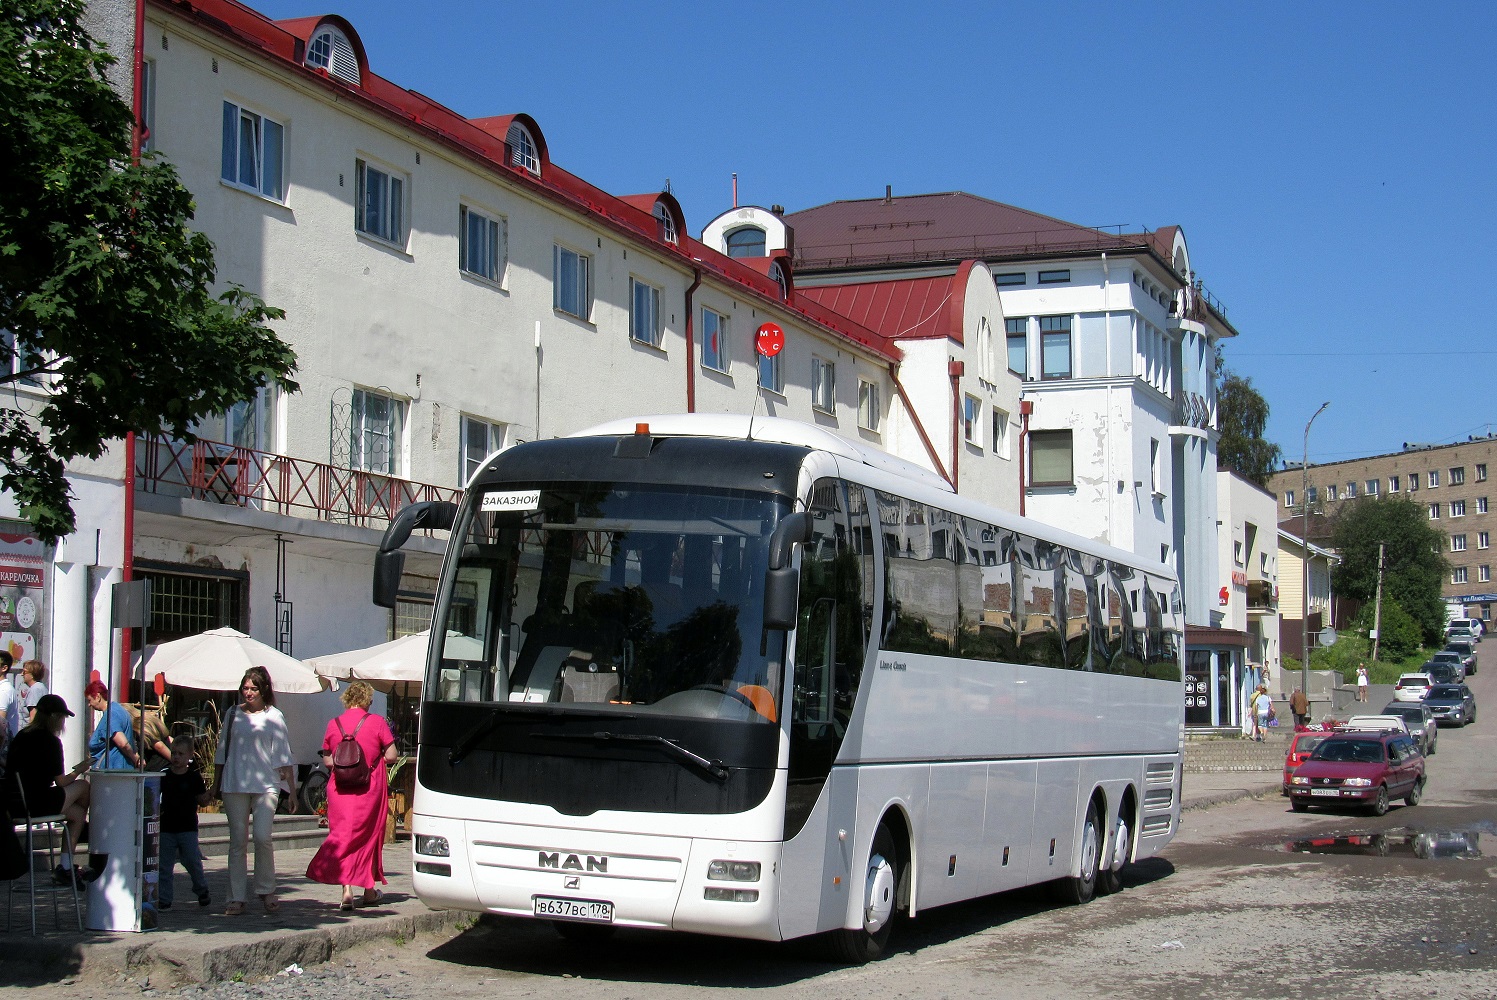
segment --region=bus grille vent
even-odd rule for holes
[[[1147,766],[1146,779],[1148,784],[1173,784],[1175,777],[1175,763],[1171,761],[1152,762]]]
[[[1142,834],[1146,836],[1167,833],[1171,825],[1171,818],[1168,814],[1160,816],[1146,817],[1142,826]]]
[[[1144,807],[1146,811],[1163,810],[1169,809],[1173,803],[1174,788],[1159,788],[1147,791],[1144,798]]]

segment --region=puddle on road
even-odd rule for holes
[[[1400,828],[1382,832],[1341,834],[1283,842],[1270,848],[1285,853],[1304,854],[1351,855],[1385,857],[1412,857],[1424,860],[1470,860],[1497,855],[1497,824],[1484,823],[1461,829],[1428,829]]]

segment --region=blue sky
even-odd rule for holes
[[[1229,366],[1250,378],[1272,407],[1268,436],[1298,461],[1306,420],[1328,399],[1310,439],[1311,462],[1332,461],[1497,431],[1494,237],[1497,233],[1497,97],[1491,41],[1497,34],[1497,3],[1282,3],[742,3],[526,4],[455,0],[439,5],[350,0],[335,8],[285,0],[251,3],[272,18],[341,12],[362,35],[373,71],[471,117],[527,111],[542,125],[554,162],[617,195],[657,190],[669,179],[693,232],[731,204],[731,173],[738,172],[741,202],[795,210],[837,199],[960,189],[1085,225],[1131,229],[1183,226],[1197,272],[1242,335],[1224,348]]]

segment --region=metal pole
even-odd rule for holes
[[[1384,554],[1385,543],[1379,542],[1379,557],[1375,604],[1375,612],[1373,630],[1374,635],[1372,649],[1372,659],[1375,665],[1378,657],[1381,633],[1380,622],[1381,599],[1383,584]]]
[[[1310,650],[1308,621],[1310,570],[1310,544],[1308,536],[1309,503],[1308,498],[1308,440],[1310,428],[1314,421],[1330,404],[1326,400],[1307,423],[1304,434],[1304,446],[1302,466],[1302,489],[1301,493],[1303,558],[1302,573],[1302,690],[1308,699],[1310,690],[1309,679]]]

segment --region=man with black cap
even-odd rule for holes
[[[9,811],[14,816],[63,814],[75,848],[87,817],[90,787],[84,776],[91,762],[86,758],[69,770],[64,770],[64,755],[60,736],[68,719],[74,715],[62,698],[54,694],[45,694],[36,702],[33,720],[11,741],[4,782]],[[91,875],[75,871],[71,854],[64,851],[62,862],[54,872],[54,879],[64,886],[70,879],[82,883],[91,880]],[[24,809],[21,796],[24,791]]]

